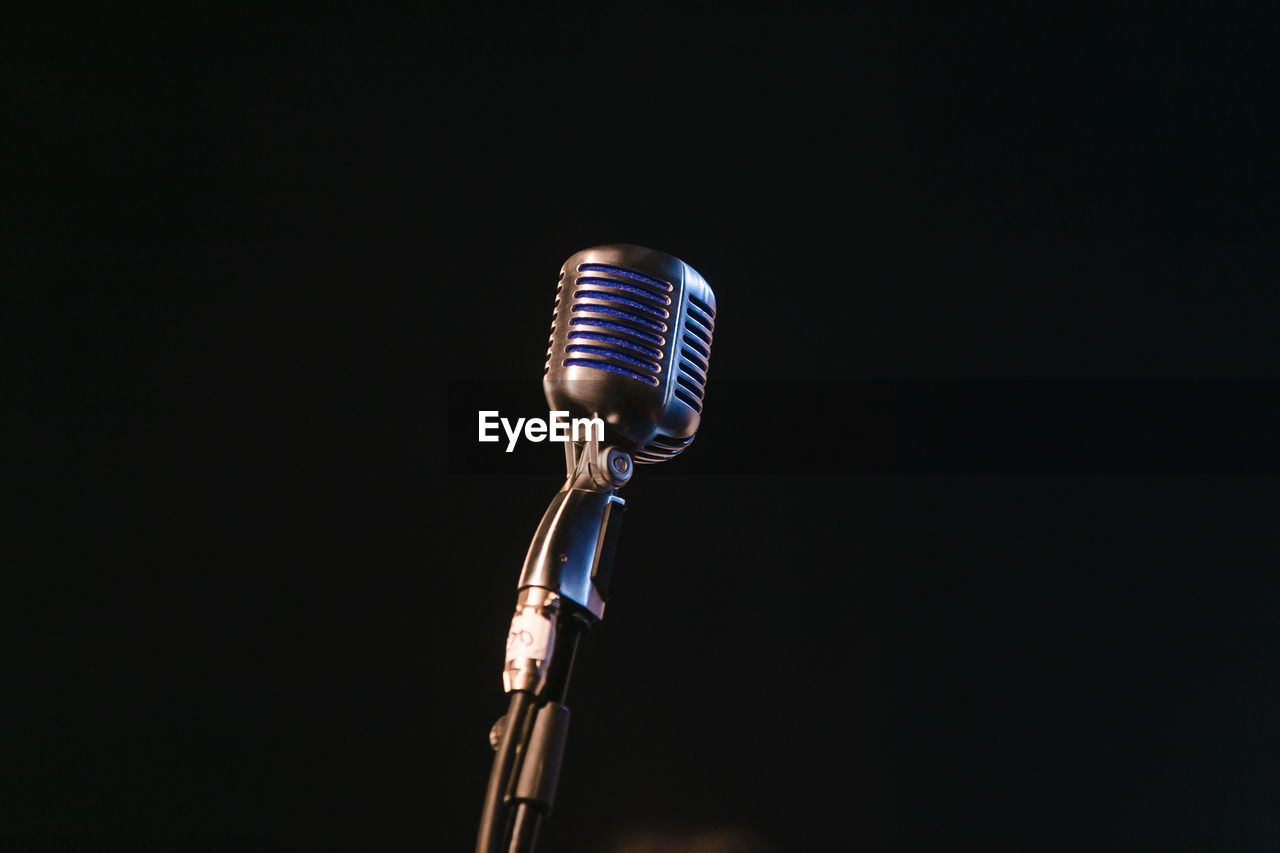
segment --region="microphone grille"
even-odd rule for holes
[[[692,293],[686,292],[687,306],[684,326],[679,345],[678,372],[676,378],[677,385],[673,392],[675,396],[701,414],[713,335],[715,310]]]
[[[675,361],[673,396],[701,415],[705,391],[714,326],[715,309],[686,288],[684,296],[685,306],[683,328],[677,346],[677,357]],[[637,451],[634,458],[637,464],[650,464],[665,461],[679,454],[693,442],[694,434],[679,439],[659,432],[650,437]]]
[[[717,303],[711,287],[695,269],[674,256],[631,244],[608,244],[577,252],[562,264],[543,384],[548,403],[554,409],[603,418],[608,442],[629,452],[637,463],[659,462],[673,457],[688,447],[701,421]]]
[[[563,274],[558,288],[552,330],[552,341],[544,374],[554,367],[581,367],[623,376],[651,387],[660,386],[662,364],[667,362],[669,321],[672,316],[672,283],[658,277],[622,266],[598,263],[579,264],[571,284],[564,282]],[[562,356],[555,352],[556,322],[568,322]],[[560,310],[567,289],[570,301],[569,311]],[[558,366],[551,363],[555,357],[561,358]]]

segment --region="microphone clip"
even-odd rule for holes
[[[634,463],[629,454],[612,445],[602,447],[593,436],[586,441],[566,443],[567,479],[544,515],[527,553],[518,588],[538,587],[555,593],[563,604],[573,604],[595,621],[602,618],[609,591],[613,558],[626,501],[614,493],[628,482],[634,469]]]

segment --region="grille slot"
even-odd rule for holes
[[[664,461],[673,457],[683,451],[693,440],[693,435],[683,439],[678,439],[661,434],[656,434],[642,447],[638,449],[635,458],[637,464],[649,464]]]
[[[686,359],[681,365],[681,369],[683,373],[693,379],[699,384],[705,387],[706,381],[706,374],[695,366],[690,360]]]
[[[665,319],[669,317],[669,313],[665,308],[617,294],[604,290],[593,290],[579,289],[574,292],[573,296],[574,300],[587,299],[595,299],[624,305],[646,313],[658,318]]]
[[[690,335],[686,334],[683,339],[685,344],[690,348],[698,353],[705,361],[709,359],[710,351],[709,346],[700,340]]]
[[[561,363],[565,366],[579,366],[608,371],[614,373],[638,380],[652,386],[656,386],[660,383],[657,378],[613,363],[595,359],[573,358],[568,358]]]
[[[606,306],[583,303],[572,305],[572,312],[588,312],[597,313],[629,321],[647,329],[657,332],[666,332],[666,324],[638,316],[637,313]]]
[[[670,283],[631,269],[603,264],[582,264],[577,267],[580,272],[600,272],[625,278],[645,284],[663,293],[669,293],[674,289]]]
[[[676,388],[673,395],[688,405],[700,414],[702,410],[700,401],[681,388]]]
[[[569,353],[580,353],[605,357],[639,368],[655,376],[660,370],[660,365],[650,361],[638,358],[603,347],[588,345],[574,344],[566,346],[565,351]]]
[[[585,325],[609,330],[629,335],[633,338],[651,343],[659,347],[665,345],[665,339],[658,335],[635,329],[625,325],[610,321],[589,317],[575,317],[570,322],[571,326]]]
[[[684,362],[684,366],[692,366],[698,368],[702,379],[704,380],[709,367],[708,361],[699,354],[690,349],[688,346],[682,346],[681,351],[681,355]]]
[[[693,294],[689,294],[689,300],[692,306],[706,316],[710,322],[707,323],[708,328],[714,328],[715,311],[709,305]]]
[[[649,356],[651,358],[661,360],[663,355],[661,350],[645,345],[636,343],[616,335],[594,332],[574,330],[569,332],[567,338],[571,340],[585,340],[606,343],[621,347],[630,351]]]
[[[688,316],[688,321],[685,325],[685,336],[687,340],[691,335],[703,344],[705,352],[709,355],[709,351],[711,343],[711,333],[710,329],[701,327],[691,312]]]
[[[659,306],[667,306],[671,304],[671,297],[661,294],[655,294],[651,290],[626,283],[607,279],[592,277],[579,277],[576,281],[577,286],[602,287],[614,288],[638,296],[650,301]]]
[[[678,384],[697,397],[701,401],[704,390],[703,386],[686,374],[682,372],[676,378]]]

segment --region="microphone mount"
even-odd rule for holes
[[[592,435],[587,441],[566,443],[566,481],[546,511],[529,548],[518,585],[519,590],[536,587],[555,593],[563,600],[585,610],[593,621],[601,619],[608,599],[613,557],[626,502],[615,493],[628,482],[635,468],[630,454],[614,446],[602,446]]]

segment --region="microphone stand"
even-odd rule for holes
[[[519,596],[509,638],[504,684],[512,699],[507,714],[496,723],[489,736],[495,752],[476,849],[477,853],[532,853],[542,820],[551,813],[567,738],[569,711],[565,704],[580,637],[603,615],[624,502],[614,492],[629,480],[634,466],[629,455],[614,447],[600,448],[594,437],[585,442],[565,443],[567,479],[546,512],[529,549],[519,583]]]
[[[532,853],[543,818],[551,813],[567,738],[569,711],[565,704],[571,675],[579,641],[589,626],[582,616],[568,616],[561,621],[567,623],[568,642],[554,657],[546,693],[551,696],[539,708],[520,750],[519,769],[512,777],[513,786],[507,798],[512,804],[508,853]]]

